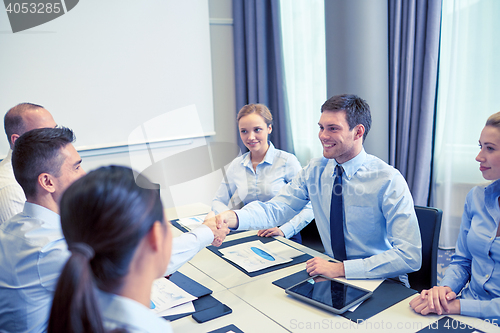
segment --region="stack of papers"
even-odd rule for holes
[[[248,272],[253,272],[284,263],[290,262],[294,257],[302,255],[303,252],[293,248],[279,241],[272,241],[267,243],[263,243],[260,241],[251,241],[253,242],[242,243],[219,250],[223,254],[224,258],[233,262],[244,269]]]
[[[205,218],[207,214],[202,214],[204,215],[200,215],[186,218],[182,218],[178,220],[178,223],[185,228],[190,231],[201,225],[204,221]]]
[[[192,301],[198,298],[188,293],[166,278],[161,278],[154,281],[153,283],[151,295],[151,310],[160,316],[165,316],[185,313],[196,312]]]

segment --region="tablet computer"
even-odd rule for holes
[[[358,287],[320,275],[316,275],[290,287],[285,290],[286,293],[319,307],[337,314],[343,313],[351,307],[372,296],[371,291]]]

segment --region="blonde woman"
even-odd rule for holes
[[[445,314],[459,314],[487,319],[498,323],[500,318],[500,164],[500,111],[489,117],[481,133],[479,140],[480,151],[475,160],[480,163],[479,168],[484,178],[493,182],[487,186],[476,186],[468,193],[465,204],[460,231],[456,246],[456,251],[440,285],[429,290],[425,290],[411,301],[410,305],[416,312],[426,315],[430,313]]]
[[[276,149],[267,138],[272,131],[272,116],[268,108],[262,104],[248,104],[239,111],[237,118],[240,136],[242,141],[249,151],[233,160],[226,172],[227,178],[223,180],[212,202],[212,210],[217,214],[230,209],[227,204],[236,197],[245,205],[253,201],[267,201],[273,198],[285,184],[289,183],[296,174],[301,170],[301,166],[295,155]],[[282,236],[301,242],[299,233],[314,217],[310,202],[306,207],[290,221],[286,221],[279,227],[259,231],[258,235],[263,237]]]

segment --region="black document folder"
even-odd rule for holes
[[[222,303],[218,301],[218,300],[211,296],[212,290],[209,289],[179,272],[175,272],[175,273],[171,275],[169,279],[178,286],[187,292],[194,296],[199,297],[193,303],[196,312],[208,309],[213,307]],[[176,315],[167,316],[162,317],[167,320],[172,321],[179,319],[192,314],[193,312],[189,313],[185,313]]]
[[[208,332],[209,333],[226,333],[230,332],[239,333],[244,333],[240,329],[233,324],[227,326]]]
[[[200,297],[211,294],[212,290],[209,289],[179,272],[174,272],[169,278],[169,280],[185,291],[192,295],[196,297]]]
[[[385,280],[373,293],[373,294],[370,298],[366,300],[353,312],[347,311],[341,315],[355,322],[363,321],[388,308],[393,305],[410,296],[417,293],[414,289],[410,289],[399,283],[394,282],[390,280]],[[304,270],[273,282],[277,286],[285,289],[294,285],[308,278],[309,274]]]

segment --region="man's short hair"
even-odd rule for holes
[[[360,124],[364,126],[365,130],[363,137],[363,141],[364,141],[370,129],[372,120],[371,117],[370,107],[366,101],[355,95],[345,94],[334,96],[327,100],[321,107],[321,112],[326,111],[345,111],[346,115],[346,120],[349,126],[349,130],[352,130],[356,125]]]
[[[26,125],[22,115],[27,111],[35,110],[39,109],[43,109],[44,107],[36,104],[28,103],[21,103],[11,108],[5,115],[4,118],[4,126],[5,132],[7,136],[9,144],[11,144],[11,136],[14,134],[22,135],[26,130]]]
[[[60,153],[60,149],[73,142],[75,138],[73,131],[64,127],[59,128],[42,128],[29,131],[20,136],[16,141],[12,155],[12,162],[15,178],[24,190],[26,197],[34,197],[37,193],[38,176],[43,173],[47,173],[56,177],[60,177],[60,168],[64,161],[64,157]]]

